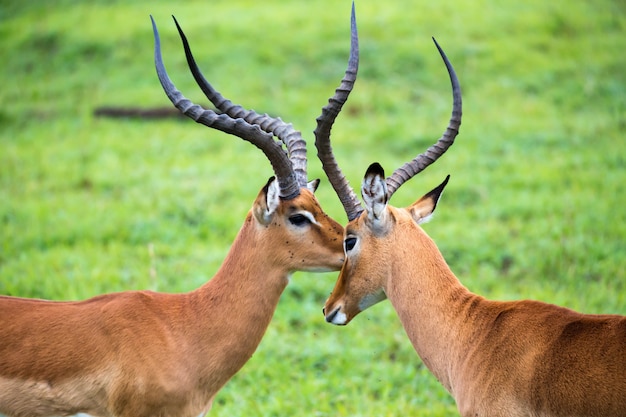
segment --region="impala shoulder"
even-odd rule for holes
[[[160,314],[166,309],[172,308],[179,295],[173,294],[159,293],[146,290],[141,291],[129,291],[118,293],[104,294],[85,301],[84,303],[89,304],[93,307],[97,307],[101,314],[106,316],[110,314],[117,318],[121,314],[128,320],[132,320],[140,317],[145,319],[147,313]]]

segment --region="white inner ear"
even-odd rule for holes
[[[267,209],[264,217],[266,221],[270,221],[269,220],[278,207],[280,203],[280,197],[279,192],[280,192],[277,180],[273,180],[268,187],[266,198]]]
[[[318,178],[307,183],[307,187],[311,192],[315,193],[319,185],[320,181]]]
[[[434,211],[440,199],[441,199],[442,193],[439,194],[436,199],[429,193],[413,204],[410,209],[411,214],[416,223],[420,224],[428,222],[432,219],[434,215]]]
[[[432,220],[434,213],[431,211],[427,213],[422,211],[413,209],[411,212],[413,219],[417,222],[415,223],[421,224],[426,223]]]
[[[372,175],[365,177],[362,183],[361,194],[371,220],[379,220],[384,213],[387,205],[387,185],[384,179],[378,175]]]

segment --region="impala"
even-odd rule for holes
[[[80,302],[59,302],[0,296],[0,413],[12,416],[39,416],[66,415],[82,412],[97,416],[138,417],[169,416],[197,416],[207,412],[216,393],[249,359],[259,344],[293,271],[339,271],[344,259],[342,242],[343,228],[323,212],[313,193],[319,181],[306,182],[306,144],[297,130],[280,119],[246,110],[225,99],[204,79],[193,58],[186,37],[177,23],[190,69],[199,85],[218,111],[206,110],[186,99],[171,82],[163,65],[157,28],[152,20],[155,42],[155,63],[158,77],[168,97],[179,110],[199,123],[242,138],[260,148],[271,162],[275,175],[260,191],[225,259],[215,276],[200,288],[184,294],[169,294],[146,291],[131,291],[102,295]],[[339,90],[318,119],[318,127],[329,134],[343,99]],[[356,47],[356,28],[353,8],[351,50]]]
[[[458,281],[434,243],[419,225],[432,215],[449,177],[440,185],[406,208],[388,206],[389,199],[400,186],[432,163],[452,145],[460,127],[462,103],[458,79],[443,51],[437,46],[449,72],[453,94],[452,116],[444,134],[433,146],[386,178],[380,165],[372,164],[367,170],[361,187],[364,210],[336,164],[328,139],[315,145],[325,150],[320,154],[328,176],[344,205],[350,221],[345,229],[344,247],[346,259],[334,288],[324,307],[325,321],[338,325],[346,325],[360,312],[386,298],[390,300],[416,351],[430,371],[455,399],[461,415],[466,417],[485,416],[626,416],[626,317],[615,315],[587,315],[554,305],[529,300],[508,302],[491,301],[471,292]]]

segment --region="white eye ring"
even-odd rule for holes
[[[311,213],[307,211],[303,211],[292,214],[289,218],[290,223],[296,226],[304,226],[306,223],[313,224],[320,226],[319,224]]]

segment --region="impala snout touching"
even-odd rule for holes
[[[320,272],[338,271],[342,266],[345,258],[342,245],[343,227],[324,212],[314,194],[319,181],[315,180],[308,183],[306,188],[302,188],[298,196],[290,200],[281,200],[278,196],[278,183],[272,178],[260,192],[253,206],[252,212],[258,226],[266,233],[270,231],[274,234],[273,242],[282,242],[286,250],[274,251],[275,256],[268,257],[267,262],[274,263],[279,268],[286,268],[291,272],[299,271]],[[271,198],[275,198],[274,207],[268,202]]]
[[[263,152],[271,164],[274,175],[259,192],[221,266],[211,279],[199,288],[186,293],[170,294],[147,291],[130,291],[101,295],[85,301],[59,302],[0,296],[0,414],[10,416],[53,416],[85,413],[94,416],[121,417],[147,417],[162,416],[193,417],[206,414],[215,395],[254,353],[263,336],[292,273],[296,271],[337,271],[344,263],[343,227],[325,213],[314,195],[319,180],[307,180],[306,144],[299,131],[279,118],[244,109],[221,96],[204,77],[197,66],[184,33],[176,21],[190,70],[199,86],[217,110],[205,109],[185,98],[170,80],[162,60],[159,35],[153,19],[154,55],[157,76],[168,98],[183,113],[199,123],[250,142]],[[325,107],[317,121],[321,130],[316,136],[328,134],[338,112]],[[351,29],[351,58],[355,55],[355,18],[353,9]],[[340,88],[330,100],[333,106],[346,100]]]

